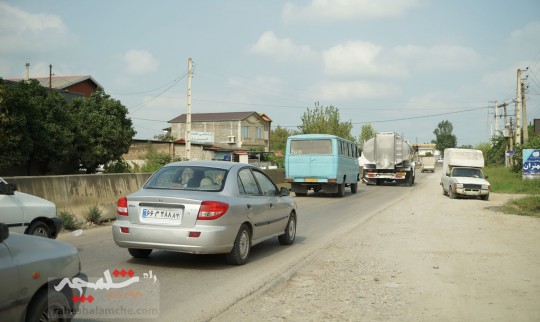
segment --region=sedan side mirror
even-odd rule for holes
[[[280,196],[289,196],[290,194],[290,193],[289,189],[285,188],[286,187],[281,187],[280,190]]]

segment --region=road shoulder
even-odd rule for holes
[[[297,321],[330,319],[345,321],[371,320],[410,321],[455,320],[536,321],[540,320],[540,255],[540,219],[502,214],[493,209],[515,196],[492,193],[490,201],[472,200],[452,200],[442,194],[436,174],[423,176],[423,183],[414,187],[408,197],[385,209],[340,238],[292,275],[290,279],[243,300],[216,318],[215,321],[232,321],[241,316],[246,320],[271,321]]]

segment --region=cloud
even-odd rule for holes
[[[320,95],[320,100],[337,100],[341,101],[351,99],[369,99],[383,97],[399,96],[401,93],[401,89],[396,85],[392,84],[363,81],[328,81],[323,83],[317,91]]]
[[[354,41],[332,47],[323,53],[324,66],[325,74],[329,76],[338,77],[365,77],[388,78],[401,78],[407,76],[407,72],[405,68],[393,61],[390,61],[381,56],[382,48],[372,43],[359,41]]]
[[[126,52],[123,56],[124,63],[126,64],[126,69],[129,74],[136,75],[141,75],[150,73],[155,71],[158,69],[159,63],[149,52],[142,50],[137,50],[133,49]]]
[[[0,53],[11,53],[44,52],[56,50],[60,48],[66,48],[69,44],[73,42],[74,37],[69,32],[67,27],[59,16],[50,14],[42,13],[35,14],[24,11],[16,7],[4,2],[0,2],[0,41],[2,44],[0,47]]]
[[[470,69],[471,68],[476,69],[484,64],[483,58],[473,49],[457,45],[439,45],[431,47],[424,47],[411,45],[393,47],[393,54],[398,60],[402,60],[419,69],[426,70],[431,70],[435,69],[440,70]]]
[[[282,16],[285,22],[307,22],[311,21],[316,23],[359,19],[375,19],[389,17],[397,17],[402,15],[407,11],[419,4],[420,0],[379,0],[375,1],[369,0],[312,0],[307,6],[301,6],[291,3],[286,3],[283,9]]]
[[[510,37],[510,41],[514,41],[519,43],[524,42],[534,41],[536,42],[540,41],[540,21],[533,21],[525,26],[521,29],[516,30],[511,33]]]
[[[309,46],[305,46],[296,45],[290,38],[278,38],[272,31],[268,31],[263,33],[257,42],[249,49],[250,53],[271,57],[278,61],[297,61],[316,58],[317,54]]]

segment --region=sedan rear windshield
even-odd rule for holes
[[[170,166],[168,167],[163,167],[156,172],[144,186],[145,189],[161,189],[184,190],[221,191],[224,183],[227,171],[222,169],[206,167],[188,166]]]

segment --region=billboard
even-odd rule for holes
[[[204,132],[192,131],[191,134],[191,143],[206,144],[213,144],[214,142],[214,133],[212,132]],[[187,138],[187,133],[186,136]]]
[[[522,171],[524,179],[540,179],[540,149],[523,149],[523,171]]]

